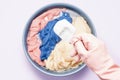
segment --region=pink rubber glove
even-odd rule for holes
[[[91,34],[83,34],[76,36],[72,39],[71,43],[74,45],[76,50],[73,52],[76,52],[72,54],[72,56],[76,56],[77,57],[77,61],[79,61],[81,59],[85,62],[90,69],[96,73],[101,80],[120,80],[120,66],[116,65],[112,59],[109,55],[105,46],[103,42],[99,40]]]

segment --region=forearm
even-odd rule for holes
[[[109,55],[109,54],[106,53],[108,52],[103,53],[99,53],[98,51],[98,53],[94,53],[94,50],[93,53],[87,55],[85,59],[84,60],[84,61],[90,69],[92,69],[98,76],[101,80],[120,80],[120,66],[116,65],[112,59]]]

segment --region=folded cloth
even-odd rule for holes
[[[64,12],[62,12],[62,16],[60,16],[60,17],[48,22],[49,23],[45,26],[46,27],[39,32],[39,36],[42,42],[42,45],[40,47],[41,52],[40,59],[43,60],[47,59],[49,56],[51,52],[54,48],[55,46],[61,39],[54,31],[53,28],[56,23],[61,20],[65,19],[71,23],[72,23],[72,19],[69,14],[70,13]]]

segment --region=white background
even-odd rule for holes
[[[62,2],[72,4],[80,8],[81,9],[89,16],[93,23],[96,29],[98,37],[104,41],[105,42],[108,49],[109,53],[116,63],[120,65],[120,35],[120,9],[120,0],[0,0],[0,80],[89,80],[98,80],[98,78],[91,70],[86,67],[83,71],[70,76],[64,77],[54,77],[46,75],[40,72],[33,67],[31,65],[26,58],[23,50],[22,39],[23,33],[26,23],[31,16],[32,15],[39,9],[44,6],[48,4],[58,2]]]

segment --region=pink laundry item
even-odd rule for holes
[[[38,63],[39,65],[44,66],[45,66],[45,65],[44,61],[41,61],[40,58],[40,52],[41,54],[39,47],[41,44],[41,42],[39,38],[38,37],[38,32],[44,28],[49,21],[54,19],[54,18],[60,14],[60,12],[65,11],[65,9],[61,9],[63,8],[59,9],[61,8],[56,8],[49,10],[45,12],[39,16],[35,18],[32,22],[31,26],[30,26],[27,38],[26,42],[27,40],[27,45],[29,56],[30,54],[31,59]]]
[[[71,42],[75,47],[78,53],[79,54],[72,54],[72,56],[79,56],[79,60],[81,58],[87,65],[90,69],[91,69],[97,74],[100,79],[101,80],[120,80],[120,66],[119,66],[116,64],[115,63],[112,59],[108,53],[106,48],[103,42],[95,38],[93,35],[89,34],[82,34],[80,35],[79,35],[73,38],[73,40]]]

